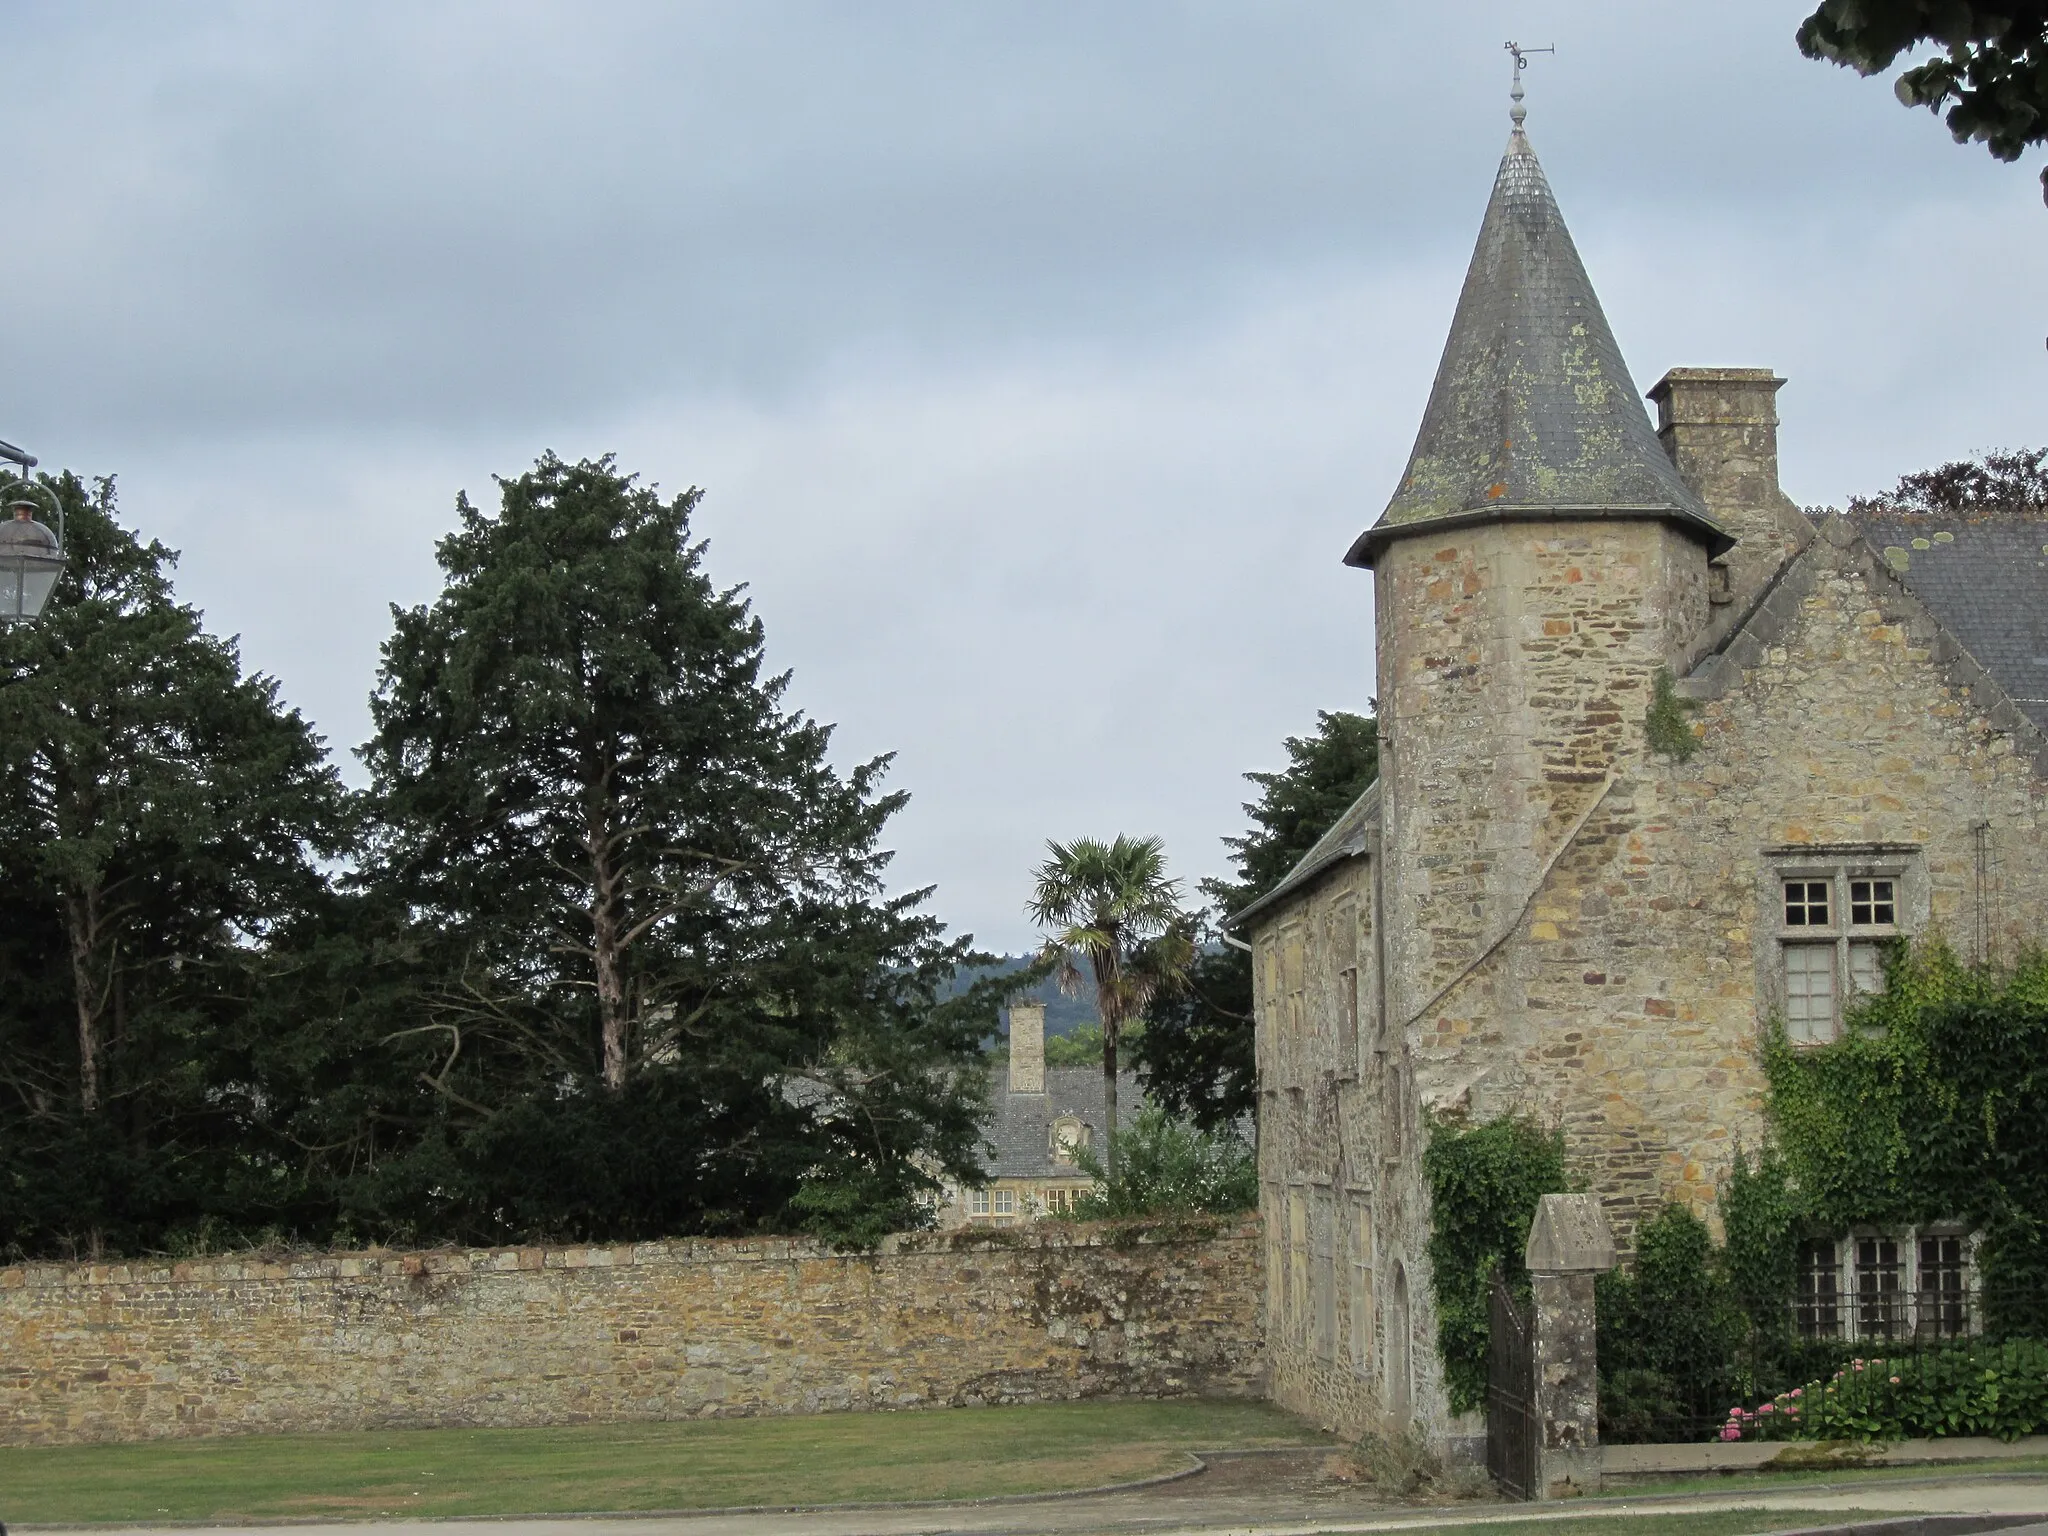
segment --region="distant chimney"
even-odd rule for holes
[[[1738,541],[1736,547],[1717,559],[1709,591],[1714,607],[1710,628],[1734,623],[1791,555],[1811,540],[1813,528],[1780,489],[1775,396],[1785,381],[1764,368],[1680,368],[1670,370],[1647,394],[1658,410],[1658,437],[1683,479],[1704,501],[1710,514]]]
[[[1019,1001],[1012,1004],[1009,1011],[1009,1092],[1041,1094],[1045,1092],[1044,1004],[1033,1001]]]

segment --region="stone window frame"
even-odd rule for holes
[[[1262,1215],[1266,1238],[1266,1272],[1264,1278],[1268,1335],[1276,1339],[1284,1336],[1284,1310],[1286,1294],[1285,1212],[1286,1187],[1268,1182],[1262,1185]]]
[[[1759,1012],[1783,1019],[1793,1044],[1816,1048],[1841,1038],[1848,1005],[1865,990],[1857,982],[1869,975],[1864,960],[1887,942],[1925,931],[1931,899],[1922,845],[1898,843],[1796,844],[1764,850],[1760,865],[1758,930],[1770,940],[1757,946]],[[1825,1035],[1806,1038],[1795,1032],[1788,975],[1790,950],[1800,947],[1829,951],[1831,962],[1826,971],[1832,988],[1831,1016]],[[1894,882],[1893,922],[1852,923],[1851,881],[1886,878]],[[1788,922],[1786,885],[1797,880],[1827,884],[1829,922],[1824,926]]]
[[[998,1188],[993,1193],[993,1215],[998,1218],[1013,1217],[1017,1214],[1016,1192],[1012,1189]]]
[[[1374,1335],[1374,1279],[1375,1239],[1370,1191],[1353,1187],[1347,1191],[1348,1230],[1347,1261],[1349,1284],[1348,1294],[1347,1349],[1353,1375],[1367,1380],[1374,1374],[1376,1354]]]
[[[1355,963],[1337,972],[1337,1008],[1336,1075],[1339,1081],[1356,1081],[1360,1074],[1360,968]]]
[[[1338,1274],[1337,1203],[1332,1188],[1317,1182],[1310,1192],[1310,1348],[1316,1359],[1335,1365],[1339,1346],[1337,1311]]]
[[[1978,1235],[1958,1221],[1940,1221],[1900,1228],[1866,1225],[1816,1238],[1804,1245],[1793,1310],[1795,1329],[1802,1338],[1879,1345],[1923,1338],[1966,1336],[1981,1332],[1981,1317],[1976,1306]],[[1958,1286],[1928,1290],[1926,1244],[1959,1244]],[[1832,1263],[1818,1268],[1806,1264],[1806,1252],[1818,1245],[1832,1249]],[[1832,1302],[1816,1305],[1815,1280],[1832,1281]],[[1949,1273],[1951,1265],[1937,1261],[1936,1274]]]
[[[968,1192],[969,1216],[984,1217],[990,1215],[992,1210],[991,1191],[985,1187],[973,1189]]]
[[[1073,1152],[1092,1147],[1092,1129],[1085,1120],[1075,1115],[1062,1115],[1053,1120],[1047,1127],[1048,1158],[1056,1166],[1074,1166],[1076,1161]],[[1072,1131],[1072,1138],[1062,1138],[1061,1131]]]
[[[1305,1347],[1307,1342],[1310,1312],[1308,1191],[1305,1183],[1291,1183],[1285,1191],[1287,1271],[1287,1334],[1290,1340]]]

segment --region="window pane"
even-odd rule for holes
[[[997,1190],[994,1195],[994,1206],[995,1214],[1002,1215],[1015,1214],[1014,1193],[1009,1190]]]
[[[1856,1295],[1858,1336],[1864,1338],[1891,1338],[1901,1333],[1903,1324],[1902,1287],[1903,1269],[1898,1241],[1891,1238],[1863,1238],[1856,1242]]]
[[[1785,946],[1786,1019],[1789,1037],[1797,1041],[1825,1041],[1833,1038],[1835,1017],[1835,952],[1832,945],[1800,944]]]
[[[1784,886],[1785,900],[1785,922],[1787,926],[1829,926],[1829,882],[1823,881],[1787,881]]]
[[[1919,1243],[1917,1330],[1922,1336],[1955,1337],[1968,1333],[1968,1313],[1962,1239],[1956,1236],[1923,1237]]]
[[[1800,1253],[1799,1287],[1796,1305],[1796,1319],[1801,1336],[1807,1338],[1832,1338],[1839,1335],[1840,1327],[1835,1244],[1831,1242],[1813,1242],[1802,1245]]]
[[[1850,881],[1851,922],[1857,925],[1893,925],[1896,921],[1896,903],[1894,893],[1894,882],[1888,878]]]
[[[1849,982],[1851,995],[1875,994],[1884,991],[1884,977],[1881,946],[1874,943],[1852,943],[1849,949]]]

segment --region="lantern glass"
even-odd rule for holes
[[[4,596],[0,596],[5,611],[0,611],[0,621],[14,623],[31,621],[39,616],[62,569],[62,559],[30,559],[0,560],[0,583],[4,583]]]

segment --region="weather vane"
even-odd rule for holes
[[[1552,46],[1526,48],[1511,39],[1503,45],[1511,55],[1513,63],[1513,80],[1511,92],[1511,119],[1518,131],[1526,118],[1526,110],[1523,104],[1524,93],[1521,82],[1521,72],[1528,62],[1528,55],[1539,53],[1555,54],[1556,49]]]

